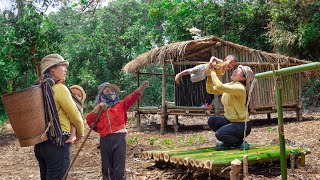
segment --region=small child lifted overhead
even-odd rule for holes
[[[178,85],[180,82],[181,77],[185,75],[190,74],[190,80],[193,82],[197,82],[203,80],[208,76],[210,76],[210,69],[214,69],[216,71],[217,75],[221,77],[222,76],[224,75],[225,71],[232,69],[236,64],[237,60],[235,56],[233,55],[228,55],[224,60],[224,61],[220,59],[213,56],[210,59],[209,63],[203,64],[198,65],[192,68],[187,69],[179,73],[175,76],[175,80]]]
[[[71,89],[73,99],[76,104],[77,107],[81,114],[82,116],[83,114],[83,104],[86,98],[86,94],[84,90],[81,86],[78,85],[74,85],[70,87],[70,91]],[[76,131],[75,127],[71,124],[71,128],[70,135],[66,142],[66,143],[73,142],[76,140]]]

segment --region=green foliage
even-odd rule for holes
[[[153,136],[149,138],[149,143],[151,146],[155,145],[155,142],[159,139],[157,137]]]
[[[136,144],[138,144],[140,139],[141,138],[135,137],[131,137],[133,138],[127,139],[127,144],[132,145],[135,143]]]
[[[171,147],[174,145],[174,141],[171,139],[164,139],[161,143],[161,145]]]
[[[288,54],[286,55],[294,56],[301,59],[310,59],[314,61],[318,61],[319,54],[320,32],[319,33],[320,25],[320,12],[319,14],[320,2],[318,1],[306,1],[308,0],[300,1],[289,0],[285,1],[275,1],[277,2],[270,5],[271,11],[270,10],[271,20],[268,33],[271,42],[279,53]]]
[[[123,98],[137,88],[137,77],[133,74],[127,74],[122,71],[123,66],[137,56],[149,50],[173,42],[193,39],[188,30],[193,27],[200,29],[202,37],[214,35],[236,43],[267,51],[273,51],[303,59],[319,61],[320,25],[320,1],[306,0],[299,1],[291,0],[276,0],[271,2],[259,1],[246,1],[232,0],[228,1],[200,0],[193,1],[189,0],[159,0],[155,1],[117,0],[109,2],[107,6],[97,9],[93,12],[85,12],[77,10],[86,7],[91,1],[83,0],[68,6],[64,4],[59,11],[48,15],[40,14],[38,8],[34,7],[35,3],[29,3],[21,1],[17,17],[13,12],[0,15],[0,42],[2,46],[0,53],[0,92],[18,90],[32,85],[37,76],[36,71],[42,58],[49,53],[59,53],[70,63],[66,85],[80,84],[88,94],[88,110],[93,105],[99,84],[106,82],[118,84],[122,91],[119,97]],[[150,87],[145,91],[140,104],[145,105],[159,106],[161,102],[162,87],[161,76],[154,76],[150,81]],[[174,78],[169,76],[166,80],[166,101],[174,101]],[[162,65],[153,62],[140,72],[162,73]],[[305,97],[312,97],[317,93],[319,88],[318,84],[314,84],[315,89],[303,91]],[[174,74],[172,66],[166,65],[166,74]],[[189,141],[196,141],[202,142],[206,141],[199,136]],[[150,77],[141,75],[140,82]],[[1,103],[0,113],[4,113]]]

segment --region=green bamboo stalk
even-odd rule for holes
[[[243,155],[248,155],[248,157],[264,157],[267,153],[267,155],[270,154],[278,155],[276,159],[280,160],[279,159],[280,154],[279,151],[279,147],[275,147],[275,149],[266,149],[259,151],[254,151],[248,152],[244,151],[241,153],[237,153],[228,155],[218,155],[214,154],[210,156],[203,156],[185,157],[184,159],[185,161],[187,157],[188,158],[188,162],[184,162],[184,165],[187,166],[189,161],[190,163],[190,165],[193,166],[199,167],[199,165],[203,163],[207,169],[211,169],[212,165],[218,164],[222,164],[218,162],[225,162],[229,163],[233,160],[237,158],[238,159],[242,159]],[[290,152],[290,150],[294,151],[297,155],[302,151],[304,151],[304,149],[296,149],[288,148],[287,153],[288,155]],[[183,158],[181,156],[177,158]]]
[[[167,154],[170,156],[181,157],[181,158],[188,157],[196,158],[200,158],[205,157],[203,158],[209,157],[222,156],[226,156],[230,155],[235,154],[243,155],[251,152],[254,153],[261,152],[259,151],[273,150],[277,150],[280,148],[277,146],[266,146],[262,147],[252,148],[246,151],[244,151],[240,149],[222,150],[220,150],[216,151],[217,148],[216,148],[209,150],[199,151],[197,152],[195,151],[191,153],[187,152],[183,152]]]
[[[274,80],[276,88],[276,100],[277,104],[278,120],[278,130],[280,146],[280,158],[281,174],[282,180],[286,180],[287,178],[287,173],[285,155],[285,151],[284,132],[283,119],[282,98],[282,93],[280,88],[277,84],[276,81],[276,77],[278,76],[296,73],[320,69],[320,62],[316,62],[312,63],[295,66],[289,67],[277,70],[276,71],[273,65],[273,71],[269,71],[261,73],[256,74],[255,77],[257,79],[261,79],[270,77],[274,77]]]
[[[314,62],[312,63],[299,65],[285,68],[277,70],[275,70],[275,75],[277,76],[289,74],[298,73],[306,71],[310,71],[320,69],[320,62]],[[273,71],[266,71],[268,72],[264,72],[256,74],[255,73],[255,78],[257,79],[261,79],[271,77],[273,77]]]
[[[279,152],[269,152],[267,153],[260,154],[254,155],[248,155],[248,162],[252,164],[253,163],[268,162],[271,160],[279,160]],[[231,163],[232,160],[237,159],[242,160],[241,157],[227,157],[229,158],[221,159],[220,159],[212,161],[212,164],[215,166],[223,165],[227,165]],[[298,149],[293,150],[293,151],[296,156],[298,156],[300,152]],[[289,158],[290,150],[286,150],[285,155],[285,157]]]
[[[277,105],[278,123],[278,131],[280,147],[280,158],[281,176],[282,180],[286,180],[287,178],[287,164],[285,156],[285,151],[286,151],[285,147],[284,128],[283,110],[282,103],[282,91],[280,86],[279,88],[279,83],[281,83],[281,79],[277,80],[277,78],[274,74],[274,80],[276,87],[276,101]],[[277,77],[280,78],[282,77]]]

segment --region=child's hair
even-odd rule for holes
[[[232,55],[227,55],[225,59],[230,58],[232,58],[232,62],[233,61],[237,62],[237,57],[236,56],[231,54]]]

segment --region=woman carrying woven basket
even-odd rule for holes
[[[49,54],[42,59],[40,65],[42,74],[37,81],[42,87],[45,107],[45,120],[46,120],[48,140],[38,144],[34,148],[35,155],[39,163],[41,179],[51,180],[57,180],[62,179],[69,166],[71,158],[71,143],[65,143],[70,134],[71,124],[76,127],[77,135],[77,139],[80,139],[84,133],[84,126],[81,114],[77,108],[69,90],[63,83],[65,80],[67,73],[67,68],[69,64],[63,57],[57,54]]]
[[[215,116],[209,117],[208,122],[209,127],[215,132],[215,136],[219,141],[215,147],[220,148],[230,149],[235,148],[248,149],[249,145],[243,140],[246,136],[250,134],[251,130],[251,125],[248,112],[248,103],[250,100],[250,93],[251,89],[250,83],[254,78],[254,74],[249,66],[245,66],[239,65],[233,73],[231,77],[232,82],[223,84],[217,76],[215,71],[211,71],[211,78],[213,85],[207,87],[207,92],[211,94],[222,94],[222,98],[221,101],[224,107],[224,116]]]

